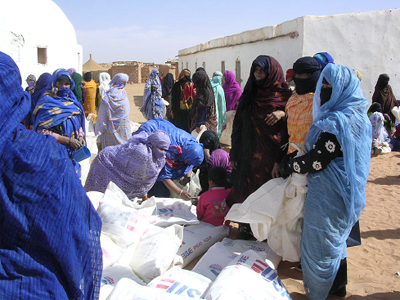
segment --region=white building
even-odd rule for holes
[[[13,58],[17,64],[20,70],[24,88],[26,84],[25,80],[29,74],[33,74],[38,78],[42,73],[47,72],[51,74],[58,68],[75,68],[80,74],[82,70],[82,46],[78,45],[74,28],[61,9],[52,0],[14,0],[12,1],[2,1],[0,12],[0,50]]]
[[[179,51],[179,69],[188,68],[193,72],[200,66],[204,67],[210,77],[214,71],[232,70],[243,88],[248,78],[252,61],[259,55],[271,55],[279,61],[284,71],[292,67],[295,60],[303,56],[312,56],[319,52],[327,52],[335,59],[335,63],[345,65],[353,69],[360,71],[363,76],[361,86],[365,96],[370,102],[377,79],[380,73],[387,73],[391,78],[390,83],[395,95],[400,100],[400,72],[399,68],[400,58],[399,40],[400,36],[400,9],[321,16],[304,16],[276,25],[248,31],[217,39]]]

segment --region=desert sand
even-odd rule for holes
[[[362,245],[348,249],[348,283],[347,287],[348,295],[346,299],[358,300],[363,299],[381,299],[400,300],[400,294],[400,162],[400,152],[393,152],[388,154],[384,154],[371,158],[370,172],[366,190],[367,205],[360,218]],[[301,272],[295,270],[296,263],[282,261],[278,268],[279,276],[289,292],[293,300],[302,299],[307,299],[304,292]],[[132,122],[142,123],[146,121],[139,110],[143,102],[143,96],[144,84],[129,84],[126,88],[130,100],[131,108],[130,118]],[[230,235],[235,236],[235,227]],[[338,299],[333,296],[327,299]]]

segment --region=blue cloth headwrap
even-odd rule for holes
[[[167,164],[165,166],[161,171],[157,181],[163,181],[167,179],[176,179],[180,178],[189,172],[192,168],[201,164],[204,158],[203,145],[197,142],[196,138],[187,132],[176,127],[168,121],[160,118],[155,118],[142,124],[139,128],[137,132],[145,131],[150,134],[152,132],[157,129],[167,132],[171,141],[171,146],[167,153],[167,159],[171,160],[177,163],[177,167],[172,167]],[[189,164],[184,163],[184,160],[188,160]]]
[[[34,119],[33,112],[39,99],[43,96],[43,94],[51,88],[51,83],[52,75],[49,73],[43,73],[38,79],[36,83],[36,88],[35,92],[31,95],[31,105],[30,116],[29,121],[30,119],[30,124],[28,125],[33,125],[34,123]]]
[[[321,66],[321,70],[323,70],[326,66],[329,62],[330,63],[334,64],[334,60],[331,55],[326,52],[322,52],[315,54],[314,57],[319,63]]]
[[[148,78],[145,85],[143,101],[144,103],[140,110],[145,118],[149,121],[155,117],[163,117],[164,109],[164,105],[162,99],[162,89],[160,81],[159,76],[158,77],[159,71],[155,68],[154,68]]]
[[[306,147],[309,152],[323,131],[335,135],[343,151],[343,157],[335,158],[323,171],[308,175],[308,192],[304,207],[304,219],[302,241],[302,262],[303,278],[307,294],[310,299],[325,299],[328,294],[334,280],[340,264],[340,260],[347,256],[346,241],[353,226],[357,221],[366,204],[365,189],[369,172],[372,137],[371,126],[367,113],[368,102],[364,97],[360,86],[360,82],[352,70],[342,65],[328,64],[322,72],[317,84],[313,105],[313,123],[306,137]],[[320,96],[323,77],[333,88],[330,100],[321,106]]]
[[[102,254],[100,244],[101,221],[76,175],[64,148],[52,138],[26,129],[20,123],[30,108],[29,95],[21,88],[21,77],[17,66],[9,56],[0,52],[0,151],[0,236],[0,299],[98,299],[102,267]]]

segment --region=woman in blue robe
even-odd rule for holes
[[[322,72],[317,84],[315,95],[313,101],[313,123],[306,137],[306,147],[309,153],[293,159],[295,152],[286,157],[281,164],[281,175],[285,176],[293,172],[308,174],[308,191],[304,207],[303,229],[301,247],[301,257],[304,286],[309,299],[326,299],[329,293],[342,297],[346,295],[347,273],[347,254],[346,241],[352,229],[366,204],[365,189],[369,172],[372,137],[371,124],[367,116],[368,101],[364,97],[360,86],[360,82],[354,71],[344,66],[328,63]]]
[[[78,162],[74,158],[74,153],[85,144],[85,120],[83,108],[81,104],[76,98],[73,92],[75,84],[71,77],[66,69],[58,69],[52,74],[51,89],[44,94],[39,100],[33,113],[34,117],[34,130],[40,133],[52,135],[58,143],[63,144],[75,168],[77,174],[80,179],[81,168]]]
[[[98,299],[102,267],[102,254],[100,243],[101,220],[86,194],[78,178],[63,146],[55,142],[54,138],[28,130],[20,123],[30,109],[30,101],[28,93],[23,91],[21,85],[22,81],[18,67],[8,55],[0,52],[0,134],[0,250],[0,299],[80,299]]]

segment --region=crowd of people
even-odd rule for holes
[[[129,118],[130,106],[125,87],[129,80],[128,74],[118,73],[112,77],[106,72],[100,74],[97,84],[89,71],[81,75],[73,69],[56,69],[53,74],[29,75],[25,92],[21,86],[21,77],[15,62],[6,54],[0,52],[0,96],[3,100],[0,151],[2,159],[2,206],[0,221],[2,228],[0,254],[0,277],[5,279],[5,291],[21,298],[45,298],[51,295],[58,299],[80,299],[80,295],[98,295],[101,270],[101,251],[99,239],[101,222],[85,193],[91,191],[104,192],[111,180],[131,198],[168,197],[176,195],[197,205],[198,218],[213,225],[226,224],[224,219],[232,204],[241,203],[270,179],[289,176],[293,173],[308,174],[308,190],[304,208],[301,261],[305,291],[310,299],[324,299],[330,294],[346,296],[348,239],[359,239],[358,219],[365,205],[365,191],[371,155],[400,150],[399,104],[389,84],[389,75],[379,75],[370,106],[360,89],[361,73],[345,66],[337,65],[328,53],[322,52],[297,59],[285,74],[277,58],[266,55],[256,57],[250,67],[249,77],[242,91],[232,70],[213,71],[211,79],[202,67],[192,73],[188,68],[181,71],[176,81],[170,72],[162,79],[157,69],[152,69],[144,89],[143,105],[140,110],[147,120],[133,133]],[[84,187],[80,181],[80,163],[74,159],[75,152],[86,145],[86,118],[93,119],[99,154],[93,159]],[[199,172],[201,191],[196,199],[184,188],[190,181],[194,172]],[[246,239],[253,238],[249,224],[240,223],[238,238]],[[225,130],[231,138],[230,145],[221,146],[220,139]],[[295,144],[305,146],[307,153],[299,157]],[[229,125],[228,114],[234,112],[233,123]],[[65,247],[67,239],[75,239]]]

